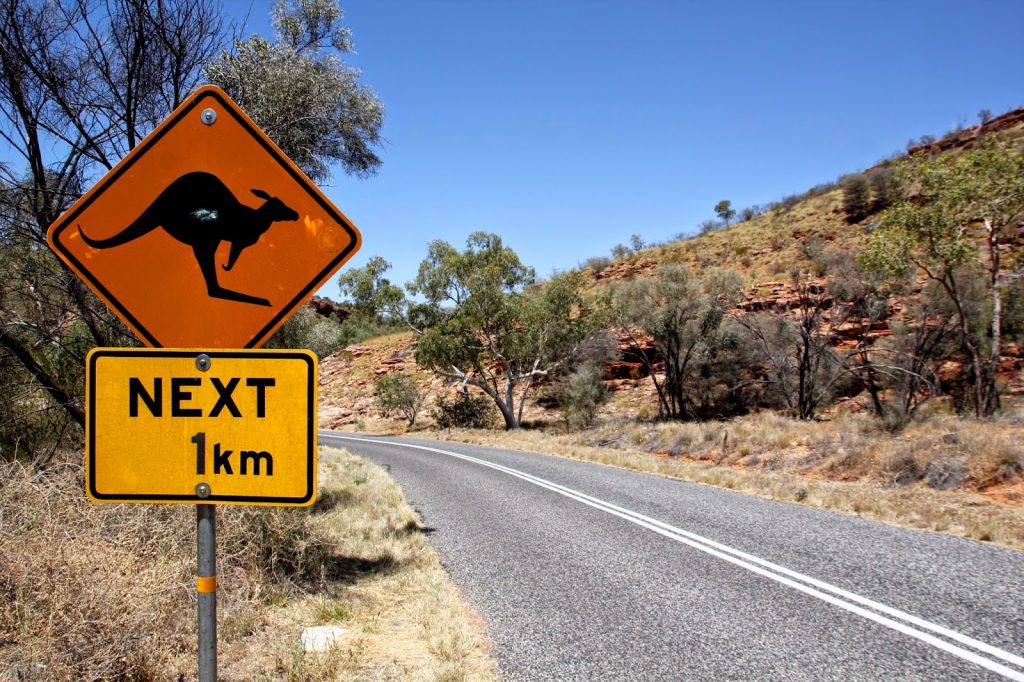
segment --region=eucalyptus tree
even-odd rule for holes
[[[353,314],[360,315],[381,325],[397,326],[405,316],[406,300],[401,288],[391,283],[385,275],[392,265],[381,256],[372,256],[365,266],[346,269],[338,279],[339,290],[353,308]]]
[[[731,201],[723,199],[716,204],[714,208],[715,212],[724,223],[727,228],[732,218],[736,217],[736,211],[732,208]]]
[[[713,269],[698,275],[685,266],[668,265],[661,268],[654,277],[627,282],[619,286],[613,294],[613,306],[621,329],[632,341],[634,354],[640,357],[652,380],[658,397],[659,418],[692,420],[701,418],[718,407],[724,397],[716,388],[724,384],[726,394],[739,384],[738,370],[745,364],[737,358],[744,351],[741,334],[727,315],[740,294],[741,282],[737,273]],[[656,354],[644,351],[643,335],[653,338]],[[665,370],[660,381],[656,370],[662,362]]]
[[[209,80],[222,87],[313,181],[322,181],[330,176],[331,164],[340,163],[346,172],[362,176],[372,174],[382,163],[375,150],[381,145],[380,131],[384,112],[383,105],[372,89],[360,82],[361,72],[344,62],[343,55],[352,52],[351,30],[341,24],[343,14],[337,0],[277,0],[271,12],[276,37],[272,40],[259,36],[234,40],[232,48],[225,51],[206,68]]]
[[[431,324],[421,331],[416,350],[416,361],[446,379],[480,389],[493,400],[502,414],[507,430],[519,428],[528,391],[537,383],[567,363],[595,327],[597,317],[584,292],[584,282],[580,273],[567,273],[535,287],[535,271],[524,265],[514,251],[493,234],[478,231],[468,237],[466,250],[460,251],[445,241],[433,241],[413,283],[408,286],[411,293],[421,295],[433,309]]]
[[[999,405],[997,372],[1001,357],[1004,320],[1003,292],[1009,280],[1019,276],[1019,263],[1007,257],[1019,223],[1024,217],[1024,155],[1015,145],[984,137],[973,149],[935,156],[920,151],[898,164],[896,172],[905,190],[904,197],[882,215],[879,228],[871,233],[861,261],[868,267],[893,277],[905,274],[909,267],[921,272],[942,291],[955,310],[959,342],[968,360],[972,382],[972,401],[976,417],[993,415]],[[970,291],[979,284],[983,287],[987,306],[972,305]]]

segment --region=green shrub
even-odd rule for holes
[[[935,135],[925,134],[916,139],[912,138],[907,142],[906,147],[908,152],[918,147],[927,146],[934,144],[936,140]]]
[[[378,408],[384,417],[388,418],[392,412],[396,412],[405,418],[409,425],[412,426],[423,404],[423,396],[414,377],[404,374],[391,374],[379,378],[375,383],[374,393]]]
[[[596,417],[598,406],[605,401],[607,393],[603,382],[600,368],[591,364],[585,364],[561,381],[561,402],[565,415],[566,422],[570,428],[584,428],[593,425]]]
[[[801,196],[801,199],[806,199],[821,196],[835,189],[837,184],[833,182],[824,182],[826,183],[821,183],[812,187]]]
[[[600,273],[608,267],[611,263],[611,259],[603,256],[598,256],[596,257],[591,257],[586,261],[585,266],[591,269],[596,274]]]
[[[343,324],[333,317],[323,317],[307,306],[303,306],[291,317],[283,325],[271,338],[266,345],[269,348],[301,348],[310,350],[320,358],[326,357],[347,345]]]
[[[800,196],[796,194],[791,194],[785,196],[772,204],[772,208],[781,210],[783,212],[791,211],[800,201]]]
[[[341,325],[341,335],[339,340],[342,348],[373,338],[382,336],[404,330],[404,325],[381,322],[375,318],[356,313],[345,320]]]
[[[843,192],[843,202],[842,207],[848,222],[853,223],[860,221],[870,213],[870,185],[868,179],[865,175],[858,173],[843,178],[841,185]]]
[[[472,397],[466,392],[461,392],[453,396],[440,396],[437,400],[432,415],[439,428],[448,429],[456,427],[475,428],[490,428],[494,423],[493,401],[484,397]]]
[[[825,274],[828,265],[827,260],[826,243],[820,236],[814,236],[798,243],[797,247],[802,256],[812,265],[811,270],[815,276],[821,276]]]
[[[892,168],[882,168],[874,171],[868,177],[874,197],[872,207],[873,212],[884,210],[900,199],[901,189],[899,182]]]
[[[702,235],[715,231],[721,228],[724,224],[715,220],[704,220],[698,227],[698,232]]]

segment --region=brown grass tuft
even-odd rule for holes
[[[418,518],[383,471],[350,454],[333,452],[321,455],[322,500],[310,510],[223,506],[218,509],[219,646],[220,680],[432,679],[491,680],[493,665],[480,632],[425,539]],[[0,679],[81,680],[195,680],[195,509],[189,505],[95,505],[84,498],[81,466],[67,463],[40,473],[18,463],[0,463]],[[351,631],[343,646],[325,654],[304,653],[298,642],[303,627],[338,623]]]
[[[0,469],[0,659],[0,670],[5,668],[17,679],[82,680],[161,679],[161,670],[189,648],[184,627],[190,596],[191,569],[185,550],[186,540],[175,529],[188,521],[182,508],[149,506],[89,505],[84,498],[81,467],[67,464],[41,474],[16,463],[4,463]]]

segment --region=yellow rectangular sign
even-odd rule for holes
[[[203,350],[99,348],[90,352],[86,361],[86,493],[93,502],[119,502],[307,506],[315,501],[317,486],[317,358],[312,352],[299,350]]]

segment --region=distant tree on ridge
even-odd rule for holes
[[[715,213],[724,221],[726,227],[728,227],[730,220],[736,216],[736,212],[731,205],[731,201],[723,199],[716,204],[714,208]]]

